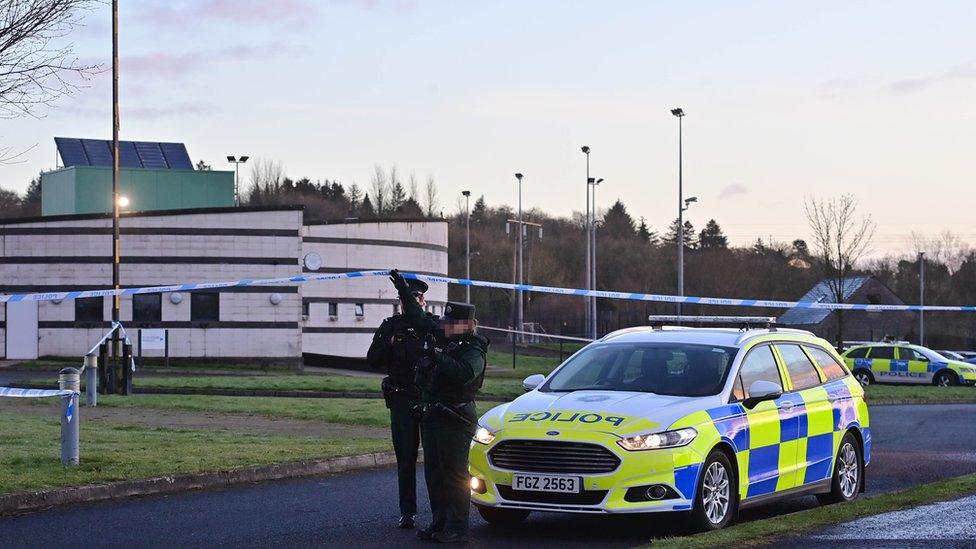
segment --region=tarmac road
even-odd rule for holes
[[[392,528],[397,515],[394,472],[391,468],[343,475],[251,484],[222,489],[63,507],[29,514],[0,518],[0,541],[5,547],[144,546],[319,546],[390,547],[419,544],[412,532]],[[868,471],[868,494],[894,490],[976,470],[976,405],[876,406],[871,409],[874,455]],[[598,543],[609,546],[632,546],[660,536],[678,534],[673,516],[582,516],[535,513],[522,525],[507,529],[487,525],[473,510],[471,535],[475,546],[508,545],[563,548]],[[739,520],[748,521],[816,506],[814,497],[805,497],[744,512]],[[419,518],[422,525],[428,519],[423,513]],[[421,489],[421,502],[427,501]]]

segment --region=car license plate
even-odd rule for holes
[[[578,493],[581,491],[582,479],[579,477],[569,477],[561,476],[539,475],[513,474],[513,490],[566,493]]]

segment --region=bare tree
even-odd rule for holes
[[[71,80],[73,76],[85,78],[100,68],[95,65],[80,64],[74,57],[73,45],[57,43],[80,24],[79,12],[91,8],[96,2],[92,0],[0,0],[0,118],[12,118],[24,115],[33,115],[38,107],[50,105],[63,96],[72,93],[79,86]]]
[[[437,209],[438,205],[436,184],[432,175],[427,177],[425,189],[426,198],[425,205],[425,212],[427,217],[434,217],[434,213]]]
[[[248,202],[253,205],[267,204],[272,198],[278,196],[281,184],[285,177],[285,168],[279,160],[272,160],[257,158],[251,165],[249,179],[250,185]]]
[[[386,201],[388,184],[386,175],[382,167],[377,164],[374,168],[374,175],[371,181],[372,199],[372,205],[375,209],[376,215],[383,215],[386,210]]]
[[[910,259],[913,260],[917,257],[919,252],[925,252],[927,260],[945,264],[948,268],[950,273],[956,272],[966,260],[969,255],[973,252],[973,248],[956,235],[950,231],[946,230],[933,237],[930,237],[914,231],[910,235],[909,239],[910,245],[914,251]]]
[[[417,179],[414,173],[410,173],[408,180],[409,181],[408,190],[408,197],[412,200],[418,204],[420,204],[421,200],[419,194],[419,188],[418,184]]]
[[[819,261],[823,271],[824,281],[835,302],[841,304],[846,302],[850,282],[848,278],[853,272],[854,264],[864,255],[874,237],[875,225],[869,215],[857,216],[857,201],[852,195],[847,194],[835,199],[821,200],[810,197],[805,203],[805,214],[813,236],[813,247],[814,255]],[[843,340],[843,310],[836,310],[838,325],[837,346],[841,348]]]

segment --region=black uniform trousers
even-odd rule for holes
[[[390,394],[386,399],[390,413],[392,440],[396,457],[399,495],[399,508],[402,516],[412,516],[417,514],[416,475],[416,467],[418,458],[420,442],[420,416],[414,409],[420,402],[420,398],[405,391],[397,391]]]
[[[466,535],[469,527],[470,479],[468,468],[468,452],[477,419],[474,402],[470,402],[454,408],[458,413],[471,421],[470,426],[442,411],[433,410],[423,419],[421,427],[424,453],[424,472],[433,518],[429,530]]]

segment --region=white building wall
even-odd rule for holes
[[[251,210],[217,209],[196,213],[124,216],[121,221],[122,264],[119,274],[124,287],[295,276],[300,270],[302,211],[298,209]],[[298,363],[301,356],[301,293],[297,284],[279,286],[220,289],[219,321],[206,323],[191,320],[190,293],[183,293],[182,303],[174,304],[166,293],[161,298],[161,322],[145,326],[169,328],[170,356],[176,357],[272,359]],[[0,293],[105,288],[111,286],[111,218],[91,216],[74,216],[0,225]],[[111,298],[103,299],[103,322],[76,325],[74,300],[39,303],[39,351],[41,355],[80,356],[106,331],[111,314]],[[139,324],[132,322],[132,297],[122,297],[121,317],[133,338],[138,332]],[[283,300],[276,306],[270,302],[271,293],[279,293]]]
[[[387,270],[398,267],[401,271],[446,276],[448,231],[446,221],[387,221],[305,226],[303,233],[303,254],[314,251],[322,255],[323,265],[319,272],[343,272],[363,270]],[[317,281],[304,284],[302,297],[307,304],[308,314],[303,326],[303,352],[312,354],[345,357],[364,358],[373,334],[383,320],[393,314],[397,296],[388,278],[380,276],[330,281]],[[426,296],[435,313],[440,313],[447,298],[447,284],[434,283]],[[339,314],[332,318],[328,313],[329,301],[337,304]],[[355,315],[356,303],[362,303],[365,314],[361,318]]]

